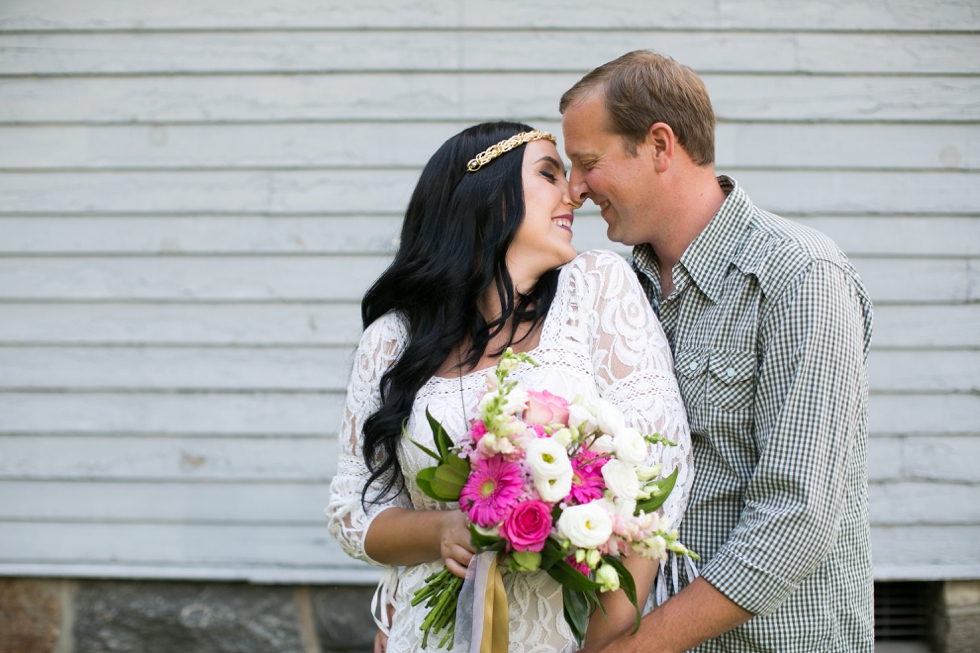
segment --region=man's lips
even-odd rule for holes
[[[571,232],[571,229],[574,219],[573,215],[569,214],[565,214],[557,217],[553,217],[552,220],[557,226]]]

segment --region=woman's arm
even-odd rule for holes
[[[590,619],[587,631],[586,644],[592,645],[614,638],[624,632],[631,632],[636,623],[636,609],[628,599],[622,590],[600,594],[599,599],[606,611],[607,618],[597,609]],[[652,590],[659,568],[659,562],[641,558],[637,555],[631,555],[623,558],[623,563],[633,576],[636,585],[639,608],[642,611],[646,598]]]
[[[442,558],[450,571],[456,576],[465,577],[467,567],[474,553],[464,512],[457,510],[412,510],[393,508],[378,515],[371,524],[365,540],[365,551],[372,559],[394,566],[404,566],[429,562]]]

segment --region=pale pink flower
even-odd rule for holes
[[[538,424],[560,424],[564,426],[568,426],[569,410],[568,402],[564,398],[554,395],[546,390],[540,392],[535,390],[528,390],[527,395],[527,409],[524,415],[524,420],[529,423]]]

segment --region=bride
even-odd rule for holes
[[[678,447],[652,446],[649,464],[663,462],[665,475],[679,467],[676,488],[662,510],[677,524],[681,520],[693,478],[690,435],[666,339],[629,265],[612,252],[591,251],[577,256],[571,243],[574,205],[554,137],[514,122],[478,124],[447,140],[427,163],[408,206],[396,258],[363,298],[362,313],[365,329],[356,354],[340,436],[341,452],[327,512],[330,531],[350,556],[387,568],[385,600],[394,608],[387,646],[388,653],[420,651],[425,606],[410,606],[412,596],[428,576],[444,567],[462,577],[474,552],[464,517],[457,504],[438,503],[421,492],[415,482],[416,473],[433,462],[402,435],[402,424],[411,439],[431,447],[433,439],[425,418],[426,409],[454,435],[467,432],[466,420],[485,388],[485,375],[507,347],[530,353],[540,367],[522,364],[512,378],[567,398],[607,399],[623,413],[628,424],[645,433],[661,432]],[[503,574],[509,604],[510,653],[573,651],[577,645],[563,616],[561,587],[544,572]],[[621,590],[600,595],[609,619],[596,610],[587,629],[589,643],[614,636],[632,625],[635,611]],[[659,567],[632,554],[624,561],[634,576],[641,602],[650,595]]]

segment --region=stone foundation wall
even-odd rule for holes
[[[369,608],[373,588],[344,586],[318,587],[266,586],[232,583],[150,582],[127,581],[0,579],[0,653],[370,653],[375,629]]]
[[[942,605],[939,648],[946,653],[980,653],[980,581],[949,581],[944,584],[941,601]]]

